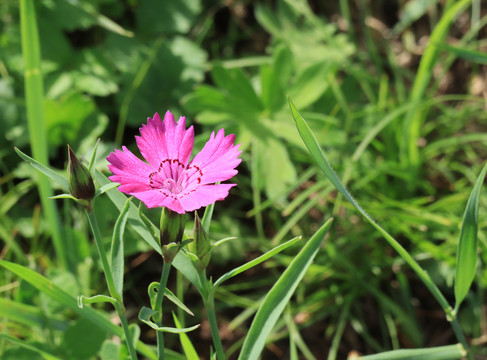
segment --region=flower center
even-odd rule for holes
[[[157,171],[153,172],[149,175],[149,185],[154,189],[164,189],[175,195],[179,194],[187,188],[189,184],[200,185],[202,180],[203,173],[199,167],[195,165],[184,166],[178,159],[166,159],[161,162]]]

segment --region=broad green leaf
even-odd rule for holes
[[[238,359],[240,360],[251,359],[258,359],[264,347],[267,337],[281,315],[285,307],[314,258],[318,251],[333,219],[329,219],[313,236],[298,254],[276,283],[268,293],[256,314],[246,337]]]
[[[257,113],[263,110],[263,105],[259,98],[255,92],[249,79],[242,70],[237,68],[231,69],[226,69],[219,65],[215,65],[212,70],[212,77],[218,87],[225,89],[228,94],[228,101],[235,105],[245,106],[247,112],[255,112]]]
[[[99,351],[104,341],[108,335],[106,331],[94,326],[88,319],[80,318],[71,323],[70,327],[65,330],[62,334],[62,339],[60,340],[61,348],[63,349],[67,359],[80,360],[92,359]]]
[[[358,359],[363,360],[448,360],[461,359],[465,357],[466,353],[461,344],[451,345],[438,347],[419,349],[409,349],[389,351],[372,355],[362,356]]]
[[[285,91],[292,74],[292,54],[287,46],[281,46],[274,50],[273,61],[271,64],[265,64],[261,66],[260,73],[262,92],[262,101],[267,109],[271,114],[282,108],[285,104]]]
[[[198,328],[200,325],[198,324],[194,326],[185,328],[181,328],[167,327],[159,326],[154,322],[152,321],[152,317],[159,312],[144,306],[140,311],[138,316],[139,320],[152,328],[157,331],[163,332],[176,333],[184,333],[192,331]]]
[[[126,201],[124,206],[116,222],[113,234],[111,246],[111,253],[110,257],[111,261],[111,266],[110,266],[115,287],[119,297],[122,298],[123,296],[124,263],[124,235],[126,223],[127,223],[129,206],[130,206],[132,197],[129,197]]]
[[[36,347],[33,345],[29,344],[24,340],[19,339],[13,336],[6,334],[0,333],[0,338],[2,338],[11,342],[23,348],[34,351],[41,355],[43,359],[48,360],[60,360],[62,359],[49,353]]]
[[[321,97],[328,88],[328,84],[327,77],[331,70],[331,64],[320,62],[307,68],[300,74],[298,76],[295,83],[291,87],[288,92],[290,97],[294,99],[298,107],[304,108],[312,104]]]
[[[0,260],[0,266],[14,273],[21,278],[25,280],[36,288],[50,297],[58,301],[65,306],[95,324],[102,329],[110,333],[121,337],[123,336],[123,332],[121,328],[115,325],[103,314],[89,307],[82,309],[79,308],[77,300],[75,296],[66,292],[51,281],[43,276],[28,268],[8,261]],[[139,341],[136,346],[137,350],[142,354],[150,359],[156,360],[157,358],[151,349],[141,342]]]
[[[50,178],[61,186],[64,191],[69,191],[69,185],[67,179],[48,167],[40,163],[34,159],[29,156],[25,154],[16,147],[14,149],[19,156],[25,161],[27,162],[42,173]]]
[[[477,261],[477,243],[478,221],[479,200],[482,186],[484,182],[487,170],[487,163],[483,168],[475,183],[473,190],[467,202],[462,224],[457,253],[456,271],[454,288],[456,301],[455,310],[457,310],[467,294],[474,279]]]
[[[201,7],[201,0],[166,0],[162,2],[156,2],[149,0],[142,0],[137,3],[136,12],[137,28],[142,36],[170,34],[179,33],[184,34],[188,32],[195,22],[196,16],[200,15]],[[161,21],[161,16],[164,16],[164,21]]]
[[[223,275],[214,283],[214,287],[216,287],[225,281],[263,262],[294,244],[300,240],[302,240],[300,236],[292,239],[284,243],[277,246],[255,259],[250,261],[245,264],[238,267],[228,272]]]
[[[264,186],[267,197],[273,198],[278,194],[284,191],[288,186],[296,181],[297,175],[294,165],[290,159],[288,151],[282,142],[274,138],[270,137],[264,140],[260,140],[256,142],[257,146],[253,151],[257,151],[259,155],[257,159],[258,163],[258,168],[259,178],[264,180]]]
[[[186,333],[180,333],[179,336],[181,344],[182,347],[187,360],[198,360],[200,359],[195,349]],[[181,326],[180,322],[175,313],[173,313],[173,316],[174,322],[177,328],[181,328]]]

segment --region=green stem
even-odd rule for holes
[[[171,266],[171,262],[163,262],[163,267],[159,284],[158,292],[156,298],[153,310],[158,312],[156,316],[156,322],[158,326],[162,326],[162,305],[166,286]],[[159,360],[164,360],[164,333],[161,331],[157,331],[157,342],[158,356]]]
[[[137,360],[136,352],[133,344],[133,340],[128,327],[128,323],[126,318],[122,295],[117,292],[108,260],[103,244],[95,213],[94,209],[86,212],[95,241],[96,246],[101,260],[103,269],[111,298],[112,297],[116,300],[115,307],[121,322],[124,335],[131,359],[133,360]]]
[[[96,246],[101,260],[103,269],[108,287],[109,292],[111,297],[122,303],[123,302],[121,296],[117,291],[115,285],[112,275],[111,268],[108,262],[108,259],[104,247],[97,221],[94,209],[90,211],[86,211],[88,218],[93,234],[95,241]]]
[[[205,306],[210,326],[213,342],[215,347],[218,360],[225,360],[225,357],[217,323],[214,304],[214,290],[211,290],[210,294],[205,302]]]
[[[121,322],[124,335],[130,357],[133,360],[137,360],[137,356],[135,348],[133,344],[133,339],[130,333],[129,327],[128,326],[128,322],[125,313],[125,308],[122,302],[117,302],[115,306],[116,309]]]

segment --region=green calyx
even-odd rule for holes
[[[162,208],[160,227],[160,244],[164,261],[170,263],[177,254],[183,245],[182,241],[184,233],[184,229],[186,220],[185,214],[179,214],[166,208]]]

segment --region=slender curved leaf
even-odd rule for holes
[[[275,247],[264,254],[251,261],[248,262],[228,272],[223,275],[215,282],[214,287],[216,287],[225,281],[259,264],[277,254],[290,246],[294,244],[302,238],[301,236],[292,239],[286,242]]]
[[[456,273],[454,289],[456,302],[455,309],[457,310],[467,294],[474,279],[477,261],[477,243],[478,221],[479,199],[483,182],[485,178],[487,170],[487,162],[476,181],[473,189],[467,203],[463,219],[457,253]]]
[[[255,316],[248,333],[239,356],[238,360],[254,359],[258,359],[264,347],[266,339],[282,313],[285,307],[314,258],[333,220],[329,219],[313,236],[294,259],[269,292],[263,301]]]
[[[361,360],[448,360],[461,359],[465,357],[466,353],[461,344],[451,345],[431,348],[415,349],[409,349],[389,351],[372,355],[365,356],[358,358]]]
[[[127,223],[129,206],[130,206],[132,197],[129,197],[126,201],[124,206],[116,222],[113,233],[111,248],[111,269],[112,275],[116,290],[121,299],[123,295],[124,263],[124,235],[126,223]]]
[[[150,308],[144,306],[140,311],[138,316],[139,320],[152,328],[157,331],[163,332],[176,333],[184,333],[192,331],[198,328],[200,324],[195,325],[191,327],[183,328],[165,327],[159,326],[154,322],[152,320],[152,316],[158,313],[158,312]]]

